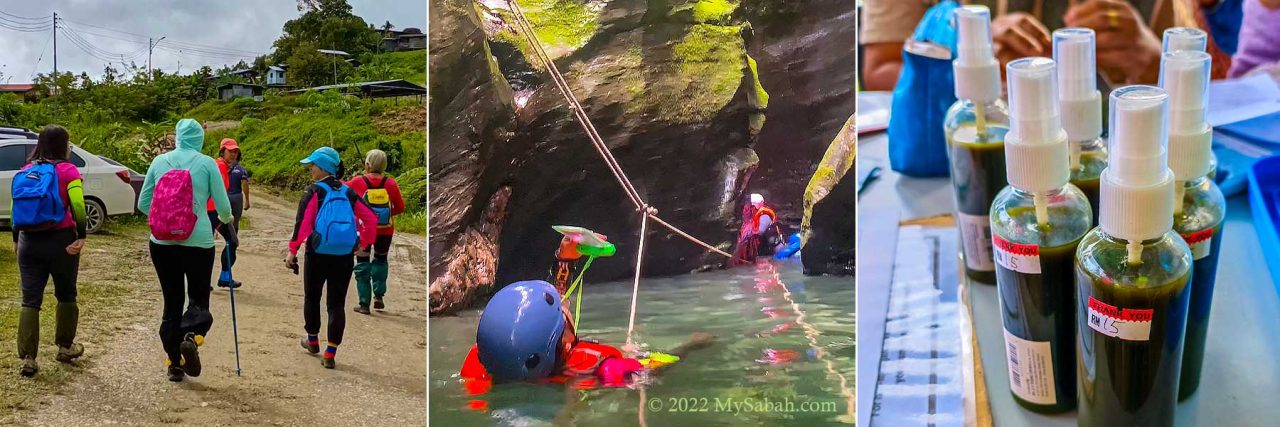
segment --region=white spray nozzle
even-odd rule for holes
[[[1173,27],[1165,30],[1163,34],[1162,49],[1162,53],[1174,52],[1182,50],[1205,51],[1207,44],[1207,34],[1203,31],[1198,29],[1186,27]]]
[[[1061,100],[1094,99],[1097,95],[1096,80],[1096,65],[1095,34],[1093,30],[1085,28],[1065,28],[1053,31],[1053,51],[1054,59],[1058,66],[1058,81],[1060,88]]]
[[[1039,57],[1017,59],[1007,64],[1008,93],[1010,118],[1010,134],[1016,135],[1017,143],[1028,144],[1048,144],[1053,142],[1061,131],[1061,124],[1058,111],[1055,77],[1055,62],[1051,59]]]
[[[1085,28],[1065,28],[1053,31],[1053,54],[1058,66],[1059,97],[1061,105],[1062,125],[1071,141],[1094,141],[1101,135],[1102,125],[1101,95],[1097,88],[1095,34],[1093,30]]]
[[[1206,108],[1208,97],[1208,86],[1211,68],[1211,56],[1205,52],[1184,50],[1162,54],[1160,85],[1168,94],[1170,107],[1169,117],[1171,134],[1189,134],[1202,132],[1207,125],[1206,118]]]
[[[953,11],[957,30],[957,47],[955,59],[953,63],[957,98],[971,100],[977,102],[989,102],[998,99],[1000,95],[999,66],[993,54],[990,12],[986,6],[970,6],[959,7]]]
[[[1150,86],[1126,86],[1112,91],[1110,98],[1110,136],[1108,165],[1100,177],[1099,225],[1105,233],[1129,241],[1130,247],[1129,259],[1131,263],[1140,262],[1141,241],[1160,237],[1172,228],[1174,175],[1168,165],[1166,122],[1168,106],[1168,94],[1161,88]]]
[[[1010,130],[1006,135],[1005,145],[1008,182],[1019,189],[1032,192],[1042,192],[1056,189],[1066,184],[1069,178],[1067,135],[1062,129],[1057,99],[1056,74],[1055,62],[1049,58],[1034,57],[1018,59],[1006,65],[1010,108]]]
[[[1135,85],[1113,90],[1110,99],[1110,156],[1109,167],[1113,179],[1122,184],[1138,186],[1155,184],[1160,181],[1167,168],[1167,129],[1165,125],[1168,95],[1164,90],[1153,86]]]
[[[1212,142],[1211,129],[1207,121],[1208,88],[1211,68],[1211,56],[1203,51],[1182,50],[1163,54],[1161,63],[1160,86],[1165,89],[1169,96],[1169,166],[1178,181],[1188,181],[1208,173]]]
[[[958,7],[954,12],[958,36],[956,62],[967,65],[979,65],[994,61],[990,23],[990,13],[988,8],[984,6],[971,6]]]

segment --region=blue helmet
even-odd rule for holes
[[[550,375],[556,363],[557,351],[564,330],[565,320],[561,310],[561,299],[556,289],[549,283],[539,280],[513,282],[497,292],[487,304],[479,322],[476,340],[479,360],[496,381],[518,381],[536,379]]]

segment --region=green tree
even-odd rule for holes
[[[292,84],[306,86],[313,86],[331,84],[335,81],[334,77],[335,69],[337,73],[337,81],[342,82],[351,72],[351,66],[340,58],[320,53],[316,45],[309,43],[304,43],[287,61],[289,67],[285,78]]]
[[[352,14],[351,7],[346,0],[318,0],[313,2],[318,8],[308,11],[299,17],[284,23],[282,36],[274,43],[275,50],[271,58],[272,63],[286,63],[295,66],[288,61],[303,49],[328,49],[345,51],[356,57],[369,52],[376,52],[382,36],[360,17]]]

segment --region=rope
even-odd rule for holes
[[[827,374],[838,379],[840,392],[847,400],[847,413],[850,419],[854,418],[855,405],[854,407],[855,393],[848,385],[848,381],[844,375],[835,370],[833,362],[825,357],[826,353],[825,349],[818,344],[817,337],[821,334],[815,327],[804,320],[806,316],[799,306],[791,297],[791,292],[773,265],[766,263],[773,278],[783,289],[783,296],[790,304],[797,317],[795,321],[805,330],[805,335],[811,347],[814,351],[815,357],[824,362]]]
[[[630,315],[627,332],[627,337],[626,341],[627,347],[633,346],[633,334],[638,293],[644,249],[645,237],[646,239],[648,213],[642,216],[641,222],[640,235],[633,285],[633,291],[631,299],[630,311]]]
[[[589,268],[596,257],[590,255],[580,271],[578,276],[570,286],[564,295],[564,297],[568,297],[573,294],[576,289],[577,291],[576,300],[574,304],[575,313],[574,316],[574,324],[576,328],[580,326],[580,310],[583,290],[586,287],[580,287],[584,277],[585,273]]]

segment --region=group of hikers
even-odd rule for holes
[[[209,305],[212,288],[216,234],[224,239],[217,285],[233,291],[243,285],[233,275],[243,211],[250,209],[249,173],[241,163],[242,153],[236,140],[222,139],[216,159],[204,155],[205,129],[194,119],[182,119],[176,124],[173,149],[153,158],[137,201],[138,211],[146,215],[151,233],[148,249],[164,299],[159,331],[169,381],[179,382],[202,373],[199,350],[214,322]],[[403,212],[405,206],[396,181],[385,174],[388,161],[386,152],[374,149],[364,155],[364,172],[344,182],[346,171],[337,149],[322,146],[300,161],[312,180],[300,201],[285,266],[297,274],[301,263],[303,288],[304,348],[310,354],[320,354],[320,308],[323,295],[328,317],[327,341],[320,359],[323,367],[332,369],[345,328],[346,296],[354,274],[360,301],[353,311],[368,315],[371,308],[384,310],[388,276],[388,256],[394,231],[393,217]],[[50,124],[41,130],[27,164],[13,177],[11,226],[20,274],[22,302],[17,335],[20,376],[33,377],[38,373],[37,353],[40,339],[40,312],[47,283],[52,278],[57,307],[55,332],[56,360],[68,364],[85,354],[84,346],[75,341],[79,315],[76,294],[79,259],[85,245],[87,224],[82,177],[70,160],[70,136],[65,128]]]
[[[476,341],[465,358],[459,374],[470,394],[486,393],[494,382],[518,382],[522,381],[572,383],[575,389],[598,387],[621,387],[633,384],[645,375],[659,372],[690,352],[710,346],[716,337],[705,333],[693,333],[685,343],[663,353],[645,353],[626,346],[620,348],[584,339],[576,331],[577,317],[570,309],[579,307],[581,300],[571,303],[569,296],[581,283],[583,273],[595,256],[609,256],[615,252],[605,235],[576,227],[554,227],[564,235],[555,251],[551,271],[547,280],[528,280],[511,283],[494,294],[485,307],[478,324]],[[745,204],[734,264],[753,263],[757,257],[783,251],[784,242],[774,240],[774,233],[781,237],[774,210],[767,206],[761,194],[751,194]],[[582,263],[585,254],[589,261]]]

